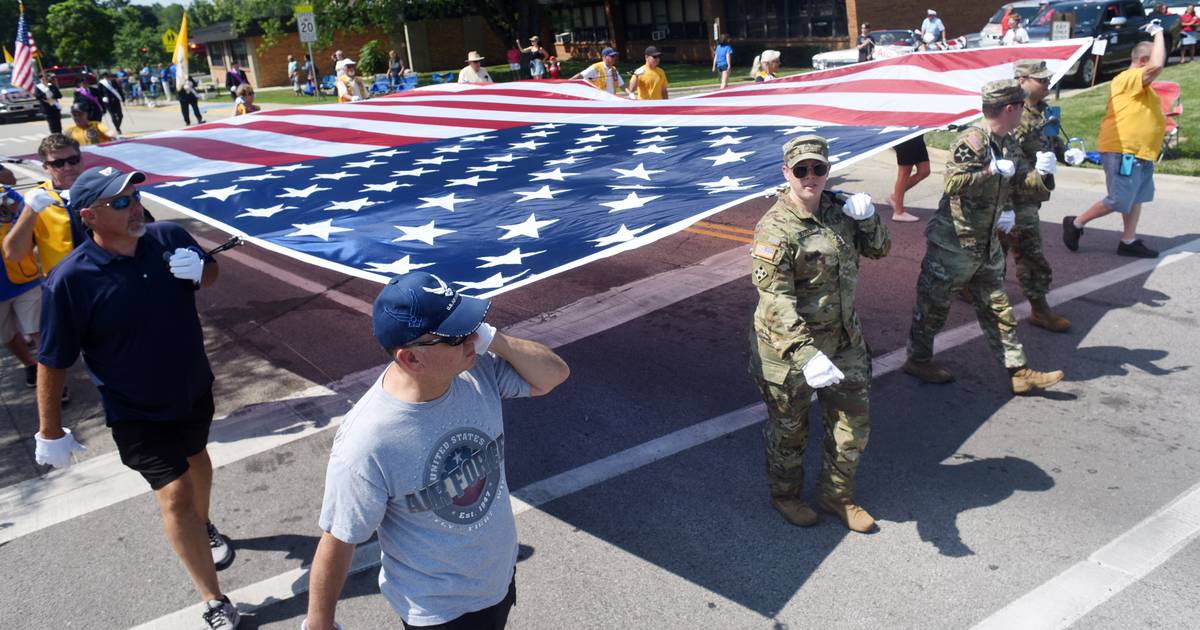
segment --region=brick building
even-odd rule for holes
[[[733,41],[736,65],[749,65],[749,60],[764,48],[780,49],[785,65],[808,66],[815,51],[848,47],[861,22],[870,22],[873,28],[918,28],[928,9],[937,10],[951,37],[978,31],[1004,1],[965,2],[955,0],[553,0],[546,8],[557,34],[558,56],[597,57],[599,49],[610,45],[624,53],[627,58],[638,59],[646,45],[655,44],[669,61],[710,63],[717,33],[728,33]]]

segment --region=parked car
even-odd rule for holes
[[[905,29],[878,29],[870,32],[876,43],[873,59],[882,59],[894,57],[911,52],[915,49],[917,41],[913,31]],[[825,52],[813,56],[812,65],[814,69],[821,70],[850,65],[858,62],[858,50],[853,48]]]
[[[37,101],[31,94],[20,88],[12,85],[11,80],[11,70],[7,63],[0,66],[0,120],[7,122],[17,120],[32,120],[42,116]]]
[[[1024,0],[1016,2],[1011,2],[1001,6],[979,33],[979,47],[989,47],[1001,45],[1003,30],[1001,20],[1010,9],[1019,16],[1022,24],[1027,26],[1032,19],[1036,16],[1047,3],[1041,0]]]
[[[73,88],[77,86],[80,80],[86,78],[91,82],[96,81],[97,77],[86,66],[68,67],[54,66],[46,70],[51,73],[54,84],[60,88]]]
[[[1095,56],[1086,52],[1066,76],[1078,84],[1087,85],[1093,83],[1093,74],[1118,72],[1128,66],[1132,49],[1139,41],[1149,40],[1149,35],[1140,29],[1153,19],[1145,15],[1141,0],[1077,0],[1054,2],[1046,6],[1026,28],[1031,41],[1044,41],[1050,38],[1051,23],[1060,15],[1069,14],[1074,16],[1075,23],[1073,37],[1094,37],[1108,41],[1098,69]],[[1181,25],[1179,15],[1170,15],[1161,19],[1168,56],[1178,47],[1181,40]]]

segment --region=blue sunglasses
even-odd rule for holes
[[[140,191],[136,190],[129,194],[114,198],[105,204],[118,211],[127,209],[132,203],[134,201],[140,202]]]

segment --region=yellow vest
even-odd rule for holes
[[[57,202],[38,213],[34,228],[34,239],[43,272],[46,274],[74,249],[69,215],[59,195],[49,181],[40,184]]]
[[[616,68],[608,68],[604,62],[600,61],[592,64],[591,68],[596,71],[597,79],[588,81],[597,88],[603,91],[609,91],[615,94],[615,86],[611,91],[608,84],[611,75],[616,72]]]
[[[344,86],[344,90],[338,90],[338,103],[351,102],[354,95],[355,89],[354,84],[357,84],[360,96],[364,99],[367,97],[365,86],[359,77],[351,78],[343,74],[337,77],[336,81]]]
[[[19,260],[13,261],[4,256],[4,266],[8,280],[14,284],[24,284],[35,280],[41,277],[41,271],[32,251],[31,252]],[[20,216],[21,209],[19,207],[11,217],[4,217],[0,222],[0,241],[4,238],[15,224],[16,219]]]

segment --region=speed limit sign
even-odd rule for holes
[[[294,7],[294,12],[300,41],[304,43],[311,43],[317,41],[317,33],[314,13],[312,5],[299,5]]]

